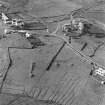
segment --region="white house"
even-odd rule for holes
[[[5,21],[9,19],[9,17],[7,17],[3,12],[2,15],[2,20]]]
[[[105,69],[97,65],[93,65],[93,67],[91,73],[93,74],[91,74],[94,78],[95,76],[95,80],[96,79],[102,84],[104,84],[105,82]]]
[[[95,70],[95,74],[97,74],[101,76],[105,76],[105,70],[103,68],[99,67],[99,68]]]

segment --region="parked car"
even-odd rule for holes
[[[24,25],[24,22],[22,20],[18,19],[12,19],[12,25],[16,26],[20,26]]]

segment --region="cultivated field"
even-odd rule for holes
[[[93,28],[90,32],[99,33],[102,27],[104,30],[105,18],[105,5],[104,0],[45,0],[0,0],[6,3],[9,7],[8,11],[4,12],[17,15],[27,23],[31,23],[30,24],[27,30],[28,32],[32,33],[33,37],[29,38],[24,37],[24,35],[19,33],[14,33],[4,34],[4,29],[13,29],[6,25],[0,20],[0,105],[104,105],[105,93],[105,85],[100,84],[96,79],[89,75],[91,70],[91,64],[85,59],[80,56],[76,55],[74,51],[66,44],[65,45],[63,40],[49,34],[56,30],[58,24],[63,25],[70,22],[70,16],[71,12],[75,9],[83,8],[83,11],[77,11],[74,17],[77,17],[81,15],[87,19],[93,22],[97,21],[101,24],[104,24],[99,26],[101,28]],[[92,59],[100,65],[105,66],[105,37],[99,38],[87,34],[78,39],[72,38],[71,40],[71,44],[73,48],[81,52]],[[61,25],[57,32],[57,36],[64,36]],[[81,50],[85,43],[87,43],[87,47]],[[58,51],[60,54],[56,55]]]

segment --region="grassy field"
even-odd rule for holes
[[[36,33],[33,39],[29,40],[25,38],[20,34],[8,34],[7,36],[0,40],[0,66],[1,64],[0,71],[0,105],[100,105],[104,105],[103,102],[105,95],[104,85],[102,85],[89,75],[91,69],[91,65],[86,61],[77,56],[66,44],[53,63],[49,71],[45,71],[54,56],[55,56],[58,50],[62,47],[63,41],[54,37],[46,37],[43,35],[48,35],[48,31],[47,33],[46,30],[32,30]],[[42,19],[45,25],[49,28],[50,32],[53,32],[56,28],[58,23],[62,24],[62,25],[69,22],[69,19],[57,22],[57,21],[53,22],[51,21],[61,18],[63,14],[69,14],[71,10],[77,9],[82,7],[85,9],[91,7],[86,13],[81,13],[88,19],[94,19],[99,21],[103,23],[105,22],[105,16],[104,12],[105,8],[104,2],[100,0],[1,0],[10,4],[11,6],[8,12],[20,11],[22,16],[27,20],[31,17],[34,17],[34,19]],[[77,40],[72,39],[72,44],[74,48],[80,50],[85,42],[89,43],[85,50],[81,51],[88,56],[92,54],[94,49],[96,48],[98,44],[105,41],[105,39],[103,38],[99,40],[92,37],[83,36],[81,39],[75,39]],[[105,66],[105,57],[104,59],[105,48],[104,43],[96,53],[93,59],[104,66]],[[0,33],[2,36],[2,31],[6,26],[0,24]],[[60,28],[57,33],[59,35],[63,35]],[[37,46],[32,50],[32,43]],[[99,6],[94,6],[97,4]],[[36,45],[41,44],[38,46]],[[38,26],[34,24],[37,27]],[[31,44],[30,41],[31,40]]]

